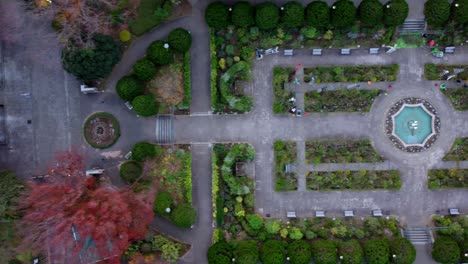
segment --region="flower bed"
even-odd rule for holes
[[[428,80],[446,80],[449,75],[455,74],[454,69],[463,69],[465,70],[459,73],[458,73],[454,79],[457,79],[464,80],[468,81],[468,65],[456,65],[438,64],[434,64],[430,63],[424,65],[424,70],[425,78]],[[449,73],[445,74],[444,75],[444,71],[449,71]]]
[[[297,190],[297,174],[291,171],[286,173],[286,166],[292,165],[297,162],[297,151],[296,142],[287,141],[289,142],[281,141],[276,141],[274,144],[275,171],[275,191],[292,191]]]
[[[380,65],[336,66],[321,66],[310,68],[304,68],[304,82],[310,82],[312,77],[315,77],[315,83],[350,82],[365,82],[370,81],[375,82],[390,81],[394,81],[397,79],[399,66],[396,64],[389,65]]]
[[[448,88],[450,89],[442,90],[443,94],[448,97],[452,104],[455,109],[459,111],[468,111],[468,89],[466,88]]]
[[[438,169],[436,170],[429,170],[428,177],[428,187],[433,190],[436,189],[460,188],[468,188],[468,169]]]
[[[103,112],[99,112],[93,114],[87,118],[85,122],[83,132],[86,142],[90,145],[95,148],[102,149],[111,147],[117,141],[120,136],[120,127],[118,122],[113,115]]]
[[[376,189],[397,190],[401,188],[401,181],[399,171],[394,170],[388,171],[369,171],[365,170],[357,171],[350,171],[340,171],[326,172],[316,171],[308,172],[306,176],[306,185],[308,190],[313,191],[347,190],[371,190]]]
[[[377,153],[371,144],[370,140],[366,139],[356,140],[338,140],[334,139],[332,140],[315,140],[306,142],[306,162],[310,164],[329,163],[359,163],[366,162],[371,163],[383,161],[382,157]]]
[[[446,155],[443,159],[443,160],[448,161],[463,161],[468,160],[468,138],[457,138],[453,144],[451,149]]]
[[[346,89],[347,90],[330,91],[320,92],[314,91],[305,93],[305,111],[308,112],[368,112],[370,109],[376,97],[380,95],[383,91],[375,89],[373,90],[368,90]]]
[[[273,112],[276,114],[284,114],[288,113],[290,105],[289,98],[294,97],[294,93],[285,89],[284,84],[288,82],[292,82],[295,72],[294,68],[278,67],[273,68],[273,87],[274,91]]]

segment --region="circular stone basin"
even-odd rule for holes
[[[386,119],[386,125],[385,123],[386,132],[393,144],[402,150],[409,152],[420,152],[430,147],[438,137],[440,126],[440,120],[434,107],[425,100],[417,98],[406,98],[398,102],[390,109]]]

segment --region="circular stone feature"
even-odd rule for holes
[[[435,108],[425,100],[417,98],[406,98],[396,103],[389,111],[386,118],[385,130],[393,144],[402,150],[409,152],[419,152],[423,151],[431,146],[437,138],[440,130],[440,119]]]
[[[88,117],[84,125],[84,135],[85,139],[92,147],[101,149],[110,147],[117,141],[120,135],[120,128],[118,122],[113,115],[103,112],[93,113],[90,117]]]

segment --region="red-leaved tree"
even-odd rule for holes
[[[104,187],[99,185],[94,177],[85,176],[82,158],[77,153],[69,152],[58,156],[56,165],[50,171],[48,179],[45,183],[37,184],[31,184],[30,189],[20,201],[20,207],[23,211],[24,215],[19,224],[19,229],[24,238],[21,247],[43,252],[53,259],[59,259],[68,263],[80,263],[80,259],[93,254],[100,259],[108,257],[107,262],[114,263],[119,263],[119,256],[125,251],[132,241],[143,238],[147,231],[147,227],[153,221],[153,212],[150,204],[127,189],[120,190],[111,186]]]

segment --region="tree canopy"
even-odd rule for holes
[[[370,25],[375,25],[380,24],[382,23],[383,13],[383,6],[379,0],[363,0],[360,4],[358,9],[359,17],[360,21],[365,24]]]
[[[213,2],[208,5],[205,11],[205,20],[209,27],[220,29],[224,28],[228,26],[229,14],[228,8],[224,3],[220,2]]]
[[[170,32],[170,33],[168,37],[168,42],[170,46],[170,48],[180,52],[183,53],[189,51],[190,48],[192,43],[192,37],[191,35],[186,29],[182,28],[177,28]]]
[[[348,0],[339,0],[333,4],[331,11],[331,20],[332,24],[336,27],[343,27],[352,26],[355,21],[356,17],[356,8],[354,5],[354,3]]]
[[[306,24],[307,24],[314,27],[319,29],[323,29],[327,27],[330,23],[330,11],[329,7],[327,3],[323,1],[314,1],[307,5],[305,13],[305,18]]]
[[[240,27],[249,27],[254,25],[255,23],[254,13],[254,9],[249,2],[245,1],[238,1],[233,5],[232,10],[232,17],[231,19],[233,24]]]
[[[134,99],[136,96],[141,95],[144,93],[145,87],[143,83],[139,79],[134,76],[130,75],[131,76],[125,76],[120,79],[117,83],[116,88],[117,93],[119,97],[126,101],[130,101]]]
[[[452,16],[455,22],[459,24],[464,24],[468,23],[468,0],[454,0],[452,4]]]
[[[384,14],[383,21],[386,26],[391,26],[395,27],[400,25],[403,24],[408,15],[409,11],[409,7],[406,1],[404,0],[391,0],[384,5]]]
[[[135,112],[139,115],[146,117],[151,116],[157,114],[158,110],[158,105],[156,101],[154,99],[152,95],[142,95],[135,97],[132,101],[132,105]]]
[[[255,15],[256,25],[261,29],[272,29],[277,27],[279,20],[279,9],[274,3],[270,2],[266,2],[256,6],[256,17]]]
[[[424,8],[424,14],[426,18],[427,24],[437,26],[445,24],[448,20],[450,16],[450,11],[451,7],[450,3],[446,0],[429,0],[425,3]]]
[[[304,23],[304,8],[301,3],[295,1],[291,1],[286,3],[283,7],[285,8],[282,12],[281,20],[284,26],[288,28],[294,28],[301,27]]]

